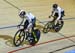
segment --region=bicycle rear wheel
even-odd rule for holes
[[[34,44],[35,39],[32,33],[26,32],[26,40],[28,40],[29,44],[32,45]]]
[[[55,27],[55,31],[58,32],[61,30],[64,24],[64,21],[61,21],[61,24],[59,24]]]
[[[40,38],[40,31],[37,29],[35,30],[31,33],[31,36],[28,32],[29,35],[26,36],[28,36],[27,39],[30,45],[34,46],[39,40]]]
[[[16,46],[20,46],[24,40],[25,36],[25,34],[23,29],[21,29],[17,31],[15,35],[13,40],[13,44]]]
[[[35,39],[38,39],[34,41],[36,42],[34,43],[37,43],[39,41],[41,33],[40,30],[36,29],[34,30],[36,31],[34,31],[36,35]]]

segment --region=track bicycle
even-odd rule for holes
[[[19,46],[24,42],[22,41],[27,40],[28,41],[30,45],[34,45],[39,41],[40,37],[40,30],[36,29],[32,30],[31,34],[30,36],[29,32],[24,30],[24,26],[23,28],[18,30],[15,34],[13,41],[13,43],[15,46]]]
[[[51,30],[54,30],[54,32],[59,32],[63,26],[64,25],[64,21],[62,19],[59,24],[59,22],[57,22],[56,26],[54,21],[48,21],[45,25],[43,29],[44,34],[45,33],[47,33]]]

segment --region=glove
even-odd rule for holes
[[[51,18],[53,16],[51,15],[48,17]]]
[[[51,16],[48,17],[51,18]]]
[[[16,26],[19,28],[20,28],[21,25]]]

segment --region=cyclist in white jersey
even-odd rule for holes
[[[23,21],[24,23],[24,28],[24,29],[28,29],[27,30],[31,28],[34,29],[36,20],[36,18],[33,14],[29,12],[27,13],[23,10],[21,10],[19,14],[19,15],[22,19],[21,24],[20,22],[19,26],[22,25]],[[24,22],[24,17],[25,19],[26,17],[26,21]]]
[[[62,8],[57,5],[59,4],[53,4],[52,9],[53,7],[52,12],[52,14],[48,17],[51,18],[49,17],[53,16],[57,17],[52,20],[56,22],[55,23],[59,22],[63,20],[62,17],[65,16],[64,13],[64,9],[62,9]]]

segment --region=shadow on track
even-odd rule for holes
[[[8,35],[0,35],[0,39],[2,39],[4,44],[10,47],[15,47],[13,43],[13,37]],[[25,45],[24,44],[28,45],[30,44],[26,41],[24,41],[21,46]]]
[[[3,39],[5,42],[4,43],[9,46],[12,47],[14,46],[12,41],[13,39],[14,38],[8,35],[0,35],[0,39]]]

